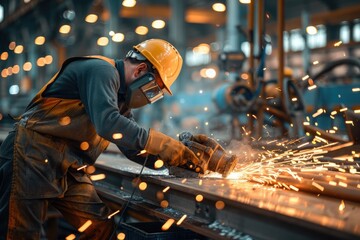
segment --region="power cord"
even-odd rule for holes
[[[145,159],[136,182],[129,199],[125,204],[123,208],[121,209],[119,218],[117,222],[116,224],[115,222],[115,228],[112,234],[109,239],[112,239],[115,233],[116,234],[117,229],[120,225],[122,221],[122,219],[129,205],[133,198],[135,192],[139,183],[141,177],[144,169],[148,159],[148,154],[145,158]]]

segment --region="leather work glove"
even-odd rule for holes
[[[201,144],[207,146],[211,148],[215,151],[216,150],[224,151],[225,152],[224,148],[215,140],[214,139],[207,136],[208,135],[200,134],[196,134],[198,135],[193,135],[191,140]]]
[[[192,165],[196,166],[199,164],[199,160],[194,153],[181,142],[170,137],[162,133],[152,129],[150,129],[148,139],[146,144],[145,149],[148,153],[155,155],[159,155],[160,159],[172,166]]]

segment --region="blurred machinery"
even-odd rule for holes
[[[281,17],[283,13],[282,1],[279,1],[278,54],[278,74],[276,79],[264,79],[264,73],[266,66],[266,47],[271,44],[265,34],[264,7],[261,0],[257,5],[257,9],[250,7],[250,11],[255,11],[259,19],[254,27],[253,18],[249,19],[248,40],[250,44],[250,56],[246,60],[243,54],[235,52],[223,53],[219,54],[219,66],[222,71],[235,73],[239,76],[235,81],[221,85],[213,92],[213,100],[220,114],[226,114],[231,116],[232,135],[231,139],[240,139],[252,137],[254,139],[287,137],[294,139],[303,137],[307,134],[324,138],[329,141],[344,142],[350,141],[355,137],[347,130],[355,125],[347,126],[352,121],[346,118],[352,113],[343,114],[347,111],[356,110],[360,108],[358,99],[351,94],[360,87],[359,79],[360,61],[355,58],[344,58],[328,63],[318,73],[306,75],[303,79],[294,79],[292,69],[284,66],[284,55],[282,38],[284,19]],[[337,83],[320,79],[339,66],[349,67]],[[253,47],[259,49],[258,54],[254,55]],[[247,60],[247,72],[242,68]],[[333,126],[339,131],[334,134]],[[258,39],[255,46],[254,39]],[[311,120],[308,115],[312,115]]]

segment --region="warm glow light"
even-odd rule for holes
[[[16,44],[13,40],[11,43],[10,41],[9,48],[10,50],[14,50],[16,46]]]
[[[123,137],[122,133],[115,133],[112,135],[113,139],[117,140],[122,138]]]
[[[247,80],[249,79],[249,77],[248,73],[242,73],[241,76],[242,79]]]
[[[142,191],[144,191],[147,187],[147,183],[145,182],[141,182],[139,185],[139,189]]]
[[[250,4],[251,2],[251,0],[239,0],[240,3],[245,4]]]
[[[163,208],[167,208],[169,204],[168,201],[164,200],[163,199],[160,203],[160,206]]]
[[[12,69],[12,67],[8,67],[7,70],[7,75],[10,76],[13,74]]]
[[[178,220],[176,224],[179,225],[181,225],[183,221],[184,221],[187,216],[186,214],[184,215]]]
[[[32,69],[32,65],[31,62],[25,62],[23,65],[23,70],[26,71],[30,71]]]
[[[207,78],[211,78],[212,79],[216,77],[216,73],[215,69],[211,68],[207,68],[205,72]]]
[[[22,45],[17,45],[14,50],[15,53],[17,54],[21,54],[23,52],[24,48]]]
[[[164,164],[164,162],[160,159],[159,159],[155,161],[154,165],[155,169],[161,168]]]
[[[75,234],[69,234],[71,235],[66,236],[65,240],[73,240],[77,237],[76,236]]]
[[[208,69],[204,68],[200,70],[200,75],[202,78],[206,78],[206,70]]]
[[[134,0],[123,0],[122,5],[125,7],[134,7],[136,5],[136,1]]]
[[[97,44],[100,46],[104,46],[108,45],[109,41],[110,40],[106,37],[101,37],[97,40]]]
[[[126,234],[122,232],[118,234],[117,237],[118,240],[125,240],[126,235],[124,235]]]
[[[123,33],[115,33],[112,37],[112,41],[117,42],[122,42],[123,41],[125,36],[124,35]]]
[[[1,76],[4,78],[6,78],[8,76],[7,69],[3,69],[1,72]]]
[[[163,225],[161,229],[164,231],[167,231],[172,225],[175,221],[174,219],[168,219]]]
[[[135,32],[139,35],[146,35],[148,32],[148,28],[144,26],[138,26],[135,30]]]
[[[224,12],[226,10],[226,6],[222,3],[215,3],[212,5],[212,9],[217,12]]]
[[[200,194],[195,197],[195,198],[197,202],[199,202],[203,201],[203,196]]]
[[[45,66],[45,59],[46,58],[42,57],[38,59],[37,60],[37,66],[41,67]]]
[[[307,26],[306,28],[306,32],[310,35],[315,35],[317,32],[317,28],[314,26]]]
[[[93,23],[97,22],[98,18],[99,17],[95,14],[90,14],[86,16],[85,21],[89,23]]]
[[[152,22],[152,27],[156,29],[161,29],[165,27],[165,22],[162,20],[156,20]]]
[[[45,59],[45,64],[51,64],[53,61],[53,57],[51,55],[47,55],[46,57],[45,55],[44,61]]]
[[[80,149],[84,151],[88,150],[89,148],[89,143],[85,141],[80,144]]]
[[[106,178],[106,175],[104,174],[98,174],[96,175],[91,175],[90,178],[92,181],[96,181],[101,180]]]
[[[65,117],[60,118],[58,122],[59,122],[59,125],[64,126],[66,126],[70,124],[71,122],[71,118],[69,116],[65,116]]]
[[[64,34],[68,34],[71,30],[71,26],[69,25],[62,25],[59,30],[60,33]]]
[[[37,37],[36,37],[34,42],[35,42],[36,45],[43,45],[45,42],[45,37],[43,36],[39,36]]]
[[[92,221],[90,220],[88,220],[79,228],[78,229],[79,232],[84,232],[92,223]]]
[[[19,73],[20,69],[19,65],[14,65],[12,69],[13,74],[15,74]]]
[[[193,52],[199,54],[208,54],[210,51],[210,45],[208,44],[203,43],[203,44],[198,45],[198,46],[193,48]]]
[[[2,61],[3,59],[4,61],[8,59],[8,52],[3,52],[0,57]]]
[[[216,209],[221,210],[225,207],[225,203],[222,201],[217,201],[215,204]]]

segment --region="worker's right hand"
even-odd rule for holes
[[[148,153],[155,155],[159,155],[160,158],[166,163],[172,166],[180,166],[185,165],[189,166],[191,165],[198,166],[199,160],[193,152],[181,142],[170,137],[162,133],[152,129],[150,129],[148,139],[146,144],[145,149]]]

